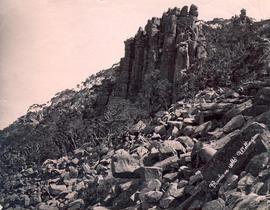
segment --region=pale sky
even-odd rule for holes
[[[92,74],[109,67],[120,60],[124,53],[124,41],[135,34],[140,26],[144,27],[148,20],[154,16],[159,17],[170,7],[180,7],[194,3],[199,7],[199,19],[208,20],[217,17],[229,18],[235,14],[239,14],[242,8],[247,9],[247,15],[259,19],[270,19],[270,0],[195,0],[191,1],[183,0],[0,0],[0,129],[5,127],[27,112],[28,107],[35,103],[41,104],[45,103],[53,97],[55,93],[68,88],[73,88]]]

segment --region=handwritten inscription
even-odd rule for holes
[[[213,189],[217,187],[217,186],[222,180],[226,175],[227,174],[229,173],[230,169],[232,169],[237,162],[239,157],[243,155],[251,145],[252,143],[255,144],[255,141],[259,134],[256,134],[255,137],[254,135],[250,141],[245,141],[243,145],[230,160],[229,165],[228,163],[228,168],[225,170],[223,174],[218,174],[218,178],[216,180],[212,180],[209,185],[210,186],[208,187]]]

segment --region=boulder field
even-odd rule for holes
[[[267,94],[269,81],[265,81],[265,86],[253,97],[238,94],[229,89],[221,89],[217,90],[209,89],[199,92],[192,101],[179,101],[171,106],[167,111],[161,111],[156,114],[151,123],[137,122],[126,137],[126,141],[119,148],[111,149],[106,144],[94,149],[88,142],[76,150],[71,154],[54,160],[48,159],[41,165],[35,165],[23,169],[15,175],[1,174],[1,195],[0,204],[6,209],[37,209],[41,210],[56,209],[169,209],[267,209],[270,205],[269,195],[270,177],[269,157],[270,153],[270,137],[269,126],[270,112],[259,108],[263,106],[270,106],[267,101],[258,103],[258,98],[263,98],[261,94]]]

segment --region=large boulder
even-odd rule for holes
[[[240,104],[238,104],[234,106],[229,110],[225,113],[223,118],[226,123],[234,117],[240,114],[243,114],[252,108],[253,104],[252,100],[250,100],[252,99],[248,100]]]
[[[129,154],[129,153],[122,149],[118,150],[117,150],[115,155],[113,156],[112,157],[111,167],[113,176],[117,178],[135,178],[139,176],[133,172],[140,167],[139,160],[136,159]]]
[[[226,134],[231,132],[236,129],[241,128],[245,121],[245,117],[244,119],[243,115],[238,115],[234,117],[223,127],[223,132],[226,133]]]
[[[201,137],[206,135],[213,127],[213,122],[211,121],[207,121],[209,122],[206,122],[198,126],[195,130],[193,134],[194,137],[200,136]]]
[[[168,147],[174,150],[176,153],[181,154],[186,153],[186,149],[185,148],[179,141],[173,140],[165,140],[163,143],[164,146],[167,147]]]
[[[235,209],[239,210],[254,209],[258,210],[263,209],[269,209],[270,203],[269,199],[265,196],[260,196],[252,193],[248,195],[239,194],[235,193],[236,194],[229,196],[231,197],[228,201],[227,209]]]
[[[205,164],[215,155],[216,151],[215,149],[214,149],[210,146],[206,144],[200,143],[202,142],[197,142],[194,146],[191,155],[192,164],[194,167],[198,167],[202,165],[203,164]]]
[[[270,133],[265,125],[255,122],[245,127],[238,135],[237,135],[232,138],[223,148],[219,150],[205,166],[201,170],[205,180],[206,180],[210,189],[214,191],[218,189],[222,180],[230,173],[240,173],[246,165],[254,156],[263,152],[270,152]]]

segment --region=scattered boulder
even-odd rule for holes
[[[158,202],[161,198],[163,194],[162,192],[158,191],[150,191],[146,193],[145,196],[146,201],[150,203],[154,203]]]
[[[166,134],[166,127],[163,125],[158,125],[160,126],[157,126],[153,129],[155,130],[153,131],[161,136],[167,135]]]
[[[244,119],[243,115],[238,115],[234,117],[223,127],[223,132],[226,134],[231,132],[236,129],[241,128],[245,121],[245,117]]]
[[[265,152],[254,156],[249,162],[246,166],[245,169],[246,171],[250,173],[254,176],[258,176],[259,172],[260,172],[268,165],[269,161],[269,153],[267,152]]]
[[[131,133],[137,134],[141,132],[147,127],[145,123],[144,122],[140,120],[140,121],[135,124],[131,129]]]
[[[66,192],[68,191],[66,187],[66,185],[62,185],[50,184],[49,189],[51,194],[54,195],[59,195],[61,193]]]
[[[194,137],[200,136],[200,137],[204,136],[210,131],[213,129],[213,122],[211,121],[207,121],[209,122],[206,122],[202,124],[196,128],[193,134]]]
[[[208,202],[203,205],[202,210],[213,210],[213,209],[217,210],[221,210],[225,209],[225,201],[220,198],[219,198],[215,200],[213,200]]]
[[[161,180],[162,178],[162,169],[159,167],[142,167],[138,168],[135,172],[135,174],[136,174],[144,181],[146,181],[154,179]]]
[[[81,199],[79,199],[74,201],[70,203],[69,204],[68,209],[73,210],[77,210],[85,208],[84,207],[84,201]]]
[[[133,178],[138,177],[136,173],[133,172],[140,167],[139,160],[136,159],[132,157],[129,153],[122,149],[115,152],[117,153],[112,157],[112,161],[111,165],[112,171],[113,176],[117,178]]]

